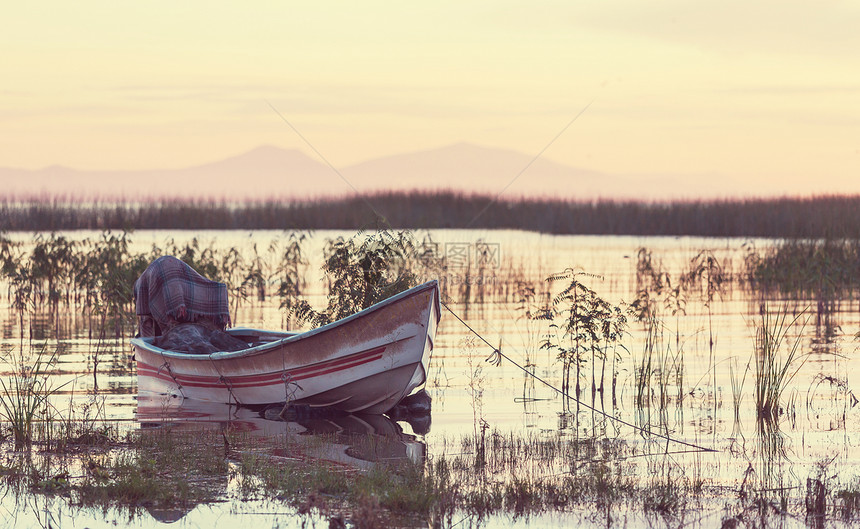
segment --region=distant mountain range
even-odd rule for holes
[[[551,197],[575,199],[613,198],[617,199],[674,198],[722,196],[718,189],[702,189],[701,179],[611,175],[568,166],[510,150],[459,143],[440,148],[378,158],[335,170],[297,150],[289,150],[271,146],[262,146],[240,155],[198,166],[176,169],[129,171],[125,170],[93,171],[52,166],[37,170],[0,168],[0,195],[26,197],[37,195],[111,199],[162,198],[241,199],[294,199],[350,195],[354,192],[451,190],[517,197]]]

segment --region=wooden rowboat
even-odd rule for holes
[[[164,350],[154,345],[151,337],[132,339],[138,374],[139,394],[170,394],[194,400],[245,405],[256,405],[288,402],[316,407],[331,407],[352,413],[384,413],[425,382],[436,329],[441,316],[438,283],[434,280],[398,294],[351,316],[303,333],[293,333],[241,328],[228,329],[227,333],[249,344],[248,348],[237,351],[193,354]]]

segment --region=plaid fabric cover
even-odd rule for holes
[[[165,332],[177,323],[186,323],[208,320],[218,328],[223,329],[230,324],[228,297],[226,285],[205,278],[181,260],[171,256],[163,256],[151,263],[135,283],[134,288],[136,311],[141,323],[140,336],[153,336]]]

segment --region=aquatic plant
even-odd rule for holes
[[[302,245],[311,234],[301,232],[290,232],[283,248],[279,248],[274,241],[272,248],[279,256],[277,267],[274,271],[278,286],[277,293],[280,300],[280,308],[285,310],[287,317],[287,327],[294,307],[298,304],[305,286],[303,267],[307,266],[308,262],[304,255]]]
[[[250,288],[256,295],[256,299],[261,302],[265,301],[266,295],[266,288],[268,280],[266,269],[269,268],[263,263],[263,258],[257,250],[257,244],[253,243],[251,246],[252,255],[246,260],[245,276],[242,282],[242,289]],[[268,249],[271,253],[272,248]]]
[[[667,462],[666,458],[658,457],[652,464],[654,476],[652,483],[643,492],[642,502],[645,511],[655,513],[665,517],[675,515],[684,510],[690,491],[691,487],[685,474],[679,471],[672,462]]]
[[[348,239],[340,237],[327,242],[325,250],[325,261],[322,268],[329,283],[328,305],[323,311],[317,311],[305,300],[298,302],[293,310],[297,320],[320,326],[356,313],[415,285],[418,279],[414,270],[415,250],[415,241],[410,231],[399,231],[379,230],[368,234],[361,232]]]
[[[101,335],[109,321],[113,323],[115,337],[123,336],[123,328],[134,326],[133,317],[134,312],[133,305],[134,283],[151,261],[151,257],[143,254],[132,254],[129,250],[129,233],[113,234],[105,231],[98,241],[84,241],[90,248],[80,261],[81,270],[74,276],[77,286],[85,292],[85,305],[92,315],[99,317]]]
[[[699,301],[706,310],[707,320],[708,373],[710,380],[710,396],[713,416],[716,417],[719,406],[715,347],[716,343],[713,321],[713,304],[724,295],[734,276],[728,271],[730,260],[720,261],[713,251],[706,249],[699,251],[679,273],[673,274],[665,271],[660,260],[654,257],[649,249],[643,247],[638,250],[636,274],[637,296],[631,307],[632,314],[644,325],[646,332],[651,333],[656,320],[662,328],[674,319],[674,324],[670,331],[674,336],[674,345],[662,341],[663,330],[659,334],[663,352],[661,359],[672,359],[658,372],[661,376],[671,372],[678,388],[678,402],[682,401],[684,369],[684,358],[683,351],[685,338],[681,330],[681,317],[686,314],[687,306],[691,301]],[[646,339],[645,358],[650,356],[648,344]],[[668,383],[669,378],[665,378],[661,383]]]
[[[681,354],[679,350],[673,353],[669,344],[665,343],[663,336],[663,322],[653,317],[646,323],[646,338],[643,344],[643,351],[639,364],[636,369],[636,380],[635,403],[638,408],[649,408],[655,398],[658,408],[662,410],[667,408],[670,399],[669,386],[674,385],[682,392],[682,365],[680,360]],[[676,400],[680,401],[680,394]]]
[[[651,318],[658,317],[663,309],[667,310],[673,315],[677,317],[685,313],[687,299],[685,285],[689,283],[683,277],[678,280],[673,280],[672,275],[665,271],[660,260],[654,258],[651,251],[644,247],[640,247],[637,252],[636,277],[636,298],[630,305],[630,312],[640,321],[646,322]]]
[[[819,461],[816,465],[816,471],[814,475],[807,478],[806,481],[804,504],[805,503],[807,518],[812,518],[812,525],[819,525],[823,522],[828,511],[828,488],[830,480],[828,474],[828,468],[832,462],[837,458],[835,456],[828,460]]]
[[[649,318],[656,315],[659,308],[659,301],[658,296],[663,292],[666,282],[670,280],[668,274],[663,271],[661,263],[654,260],[651,250],[641,246],[637,251],[636,270],[636,297],[630,306],[630,312],[640,321],[645,321]]]
[[[76,262],[75,242],[52,233],[46,237],[41,234],[36,235],[30,258],[30,278],[33,284],[33,291],[39,293],[38,299],[41,303],[47,301],[51,307],[55,308],[64,292],[68,296],[68,288],[72,281],[72,277]],[[60,284],[66,288],[65,292],[59,291]]]
[[[220,258],[220,262],[218,266],[220,273],[217,277],[219,281],[225,283],[229,294],[231,314],[235,314],[239,306],[247,300],[248,294],[243,282],[244,276],[242,272],[245,268],[244,257],[237,247],[230,247],[226,251]]]
[[[635,387],[635,405],[641,409],[648,407],[651,400],[651,386],[654,373],[658,368],[655,359],[657,352],[661,350],[660,339],[660,324],[656,319],[652,319],[646,328],[647,332],[643,346],[643,353],[636,372]]]
[[[229,467],[224,451],[211,449],[226,439],[220,431],[186,433],[174,432],[169,429],[158,429],[151,431],[136,432],[130,439],[126,450],[90,459],[82,480],[72,485],[74,496],[79,504],[86,506],[103,506],[114,505],[134,510],[144,505],[163,508],[192,506],[200,502],[213,500],[223,493],[229,476]]]
[[[834,510],[843,520],[854,521],[860,518],[860,478],[856,477],[848,483],[834,487],[833,494]]]
[[[306,264],[300,247],[305,236],[290,235],[280,256],[280,238],[273,239],[265,252],[258,252],[256,243],[252,244],[249,253],[234,247],[219,252],[210,244],[205,247],[197,237],[181,245],[169,238],[161,246],[154,244],[149,252],[131,252],[131,232],[114,233],[107,231],[97,238],[74,241],[64,236],[35,234],[32,245],[15,242],[0,232],[0,277],[6,284],[12,308],[19,314],[23,338],[25,314],[35,314],[46,306],[55,311],[59,304],[78,307],[95,322],[89,333],[103,339],[112,326],[114,336],[121,337],[128,325],[134,323],[133,290],[134,282],[153,259],[166,254],[175,255],[204,276],[227,284],[233,314],[253,293],[257,299],[264,300],[270,283],[280,281],[280,295],[297,297],[304,282],[302,267]]]
[[[717,296],[722,296],[725,287],[730,279],[724,271],[724,267],[711,250],[702,250],[691,260],[689,270],[681,276],[681,288],[687,292],[697,291],[703,300],[703,305],[707,309],[708,325],[709,371],[711,375],[711,386],[713,393],[713,413],[716,418],[718,405],[716,396],[717,390],[717,377],[714,353],[715,341],[712,318],[712,304]]]
[[[0,261],[2,265],[0,272],[8,285],[8,295],[11,302],[11,306],[19,315],[22,338],[24,330],[24,314],[31,306],[32,298],[32,285],[29,260],[25,260],[21,248],[21,244],[13,241],[6,237],[4,233],[0,232]],[[32,307],[35,311],[35,303]]]
[[[683,351],[678,341],[678,348],[674,350],[671,343],[664,339],[665,324],[654,316],[645,321],[645,339],[643,343],[641,356],[634,367],[635,383],[634,403],[638,422],[643,428],[650,431],[657,425],[668,434],[670,429],[669,424],[668,410],[671,402],[675,402],[676,410],[680,412],[684,391],[683,383],[684,377]]]
[[[549,293],[543,293],[539,294],[534,284],[519,280],[516,284],[517,308],[525,327],[524,332],[519,334],[524,337],[522,350],[525,356],[523,364],[524,369],[523,376],[523,386],[522,401],[524,405],[533,399],[529,396],[534,394],[535,383],[534,376],[537,365],[534,361],[535,354],[540,346],[541,337],[546,335],[552,315],[549,311]],[[617,378],[614,364],[612,385],[613,405],[615,405]]]
[[[224,274],[233,270],[225,271],[219,264],[217,251],[213,248],[212,244],[204,248],[197,237],[193,237],[189,242],[182,246],[178,246],[172,238],[166,241],[163,248],[153,248],[151,252],[154,258],[163,255],[171,255],[177,257],[203,276],[215,281],[222,281],[224,276],[229,274]]]
[[[786,511],[792,487],[795,483],[790,474],[785,471],[790,462],[786,434],[781,430],[778,421],[764,419],[756,421],[756,428],[754,461],[751,466],[755,481],[750,483],[749,499],[753,500],[757,503],[758,513],[763,519],[767,519],[767,509],[775,503],[782,512]]]
[[[583,272],[568,269],[560,273],[549,276],[547,282],[567,281],[567,285],[553,297],[551,304],[534,315],[535,319],[546,319],[551,321],[550,328],[553,332],[547,335],[541,345],[543,349],[556,351],[558,359],[562,362],[563,383],[562,392],[569,393],[571,369],[575,368],[575,395],[578,400],[581,393],[580,382],[584,365],[589,362],[588,357],[590,353],[592,402],[598,393],[604,393],[605,370],[608,354],[617,354],[627,325],[626,317],[620,307],[611,304],[602,298],[593,290],[580,281],[580,277],[594,277]],[[601,361],[600,376],[596,376],[596,362]]]
[[[757,415],[760,421],[776,422],[781,412],[781,401],[783,392],[805,362],[808,356],[800,354],[801,333],[797,334],[791,342],[787,344],[788,349],[784,356],[782,353],[783,345],[789,338],[788,334],[799,323],[803,313],[797,314],[790,319],[787,306],[777,313],[772,313],[763,305],[760,316],[761,320],[757,326],[754,352],[755,398]]]
[[[11,370],[11,375],[0,377],[0,417],[9,424],[16,449],[29,448],[34,440],[34,426],[40,418],[43,423],[50,423],[53,419],[53,410],[49,398],[65,385],[54,386],[51,376],[53,368],[57,361],[57,352],[48,353],[44,347],[38,349],[31,359],[22,350],[17,353],[13,351],[5,353],[3,361]]]
[[[474,337],[470,336],[461,341],[461,346],[467,361],[468,373],[468,382],[466,390],[470,398],[470,402],[473,413],[473,431],[477,452],[475,463],[476,468],[482,468],[485,460],[485,441],[486,431],[489,426],[484,418],[483,409],[483,396],[485,388],[486,378],[483,369],[483,360],[476,358],[477,349]]]
[[[701,250],[690,262],[689,269],[681,274],[680,287],[687,295],[698,294],[707,310],[709,336],[710,368],[713,369],[713,359],[714,339],[712,319],[712,305],[717,297],[722,297],[727,286],[731,281],[731,277],[725,270],[724,266],[711,250]]]
[[[752,243],[745,244],[744,270],[743,279],[751,288],[765,294],[773,292],[811,296],[823,300],[831,300],[840,295],[853,296],[860,287],[860,239],[843,239],[825,238],[823,239],[791,239],[785,240],[760,254]]]
[[[61,426],[59,433],[53,437],[51,441],[54,447],[61,450],[69,446],[79,447],[84,446],[92,447],[97,446],[107,447],[119,443],[120,433],[117,423],[107,420],[106,395],[95,390],[87,392],[86,399],[76,399],[74,392],[71,393],[67,410],[58,413],[57,419]]]
[[[706,249],[699,252],[691,259],[688,270],[681,275],[684,289],[690,292],[697,288],[701,290],[701,296],[707,308],[717,297],[723,295],[726,287],[731,282],[731,277],[725,269],[725,265],[719,260],[711,250]]]
[[[730,380],[732,395],[733,417],[734,417],[733,428],[733,434],[739,433],[741,421],[740,412],[741,406],[743,399],[743,389],[746,381],[746,377],[750,369],[749,363],[746,364],[743,372],[743,376],[739,378],[737,372],[739,369],[737,359],[733,358],[732,362],[729,366],[730,370]]]

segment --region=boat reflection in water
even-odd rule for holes
[[[242,432],[254,438],[271,439],[272,443],[263,443],[272,456],[301,460],[323,462],[355,469],[368,469],[382,463],[393,464],[408,462],[422,465],[426,454],[426,446],[414,436],[403,432],[399,425],[384,415],[359,415],[302,408],[284,411],[281,406],[262,409],[255,409],[230,405],[190,400],[169,396],[138,395],[137,419],[142,430],[167,428],[178,431],[209,431]]]

